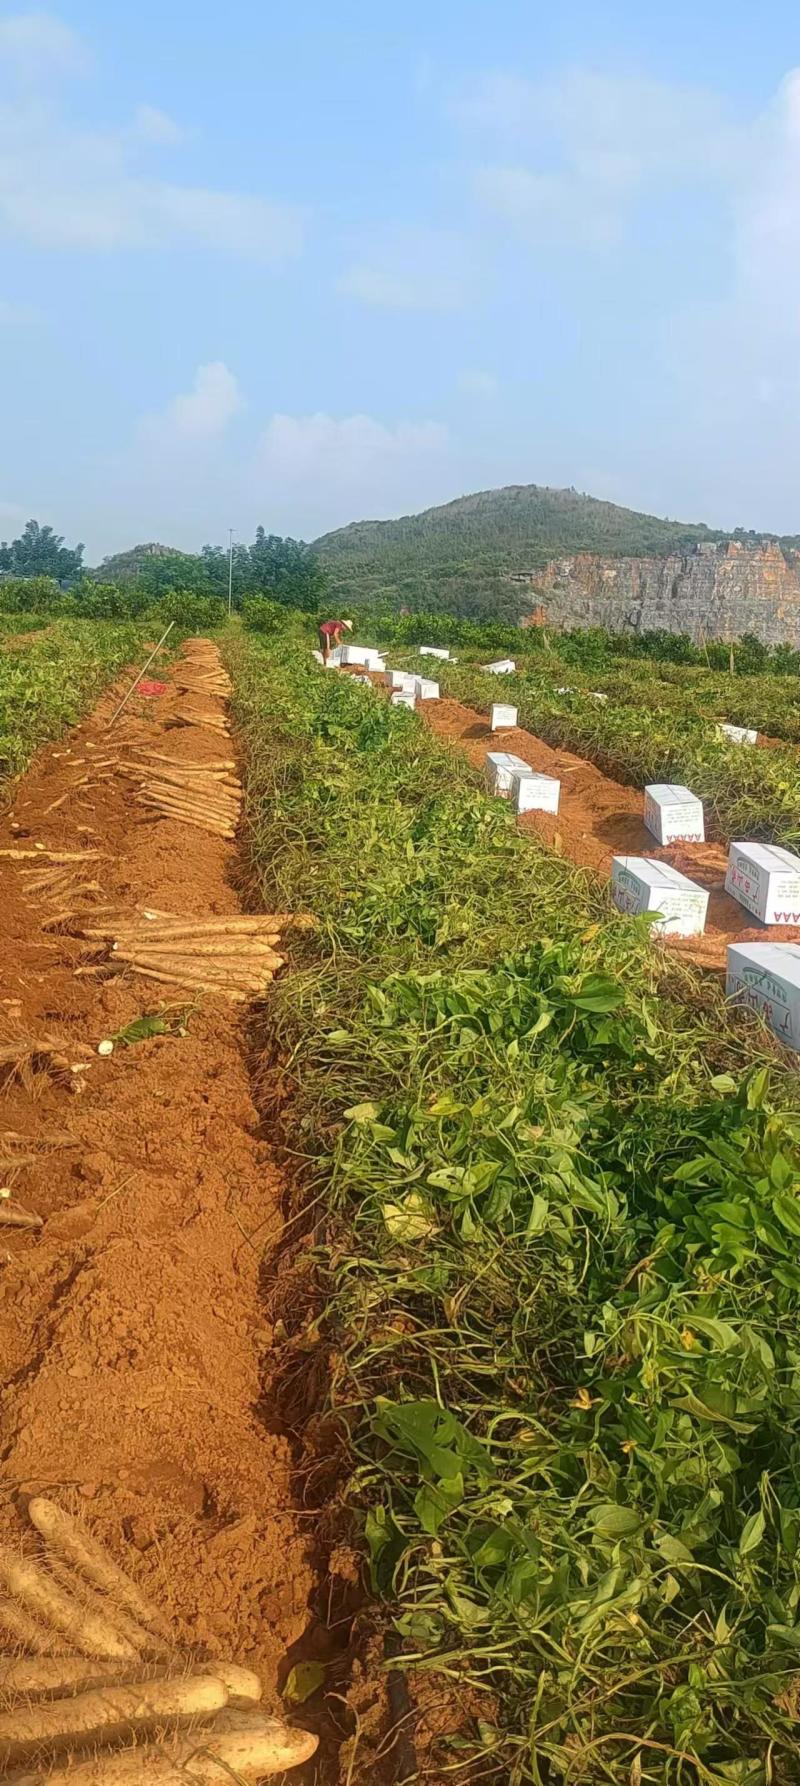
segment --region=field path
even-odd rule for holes
[[[87,951],[73,936],[42,928],[47,908],[25,886],[30,862],[1,857],[0,1056],[43,1040],[57,1044],[52,1062],[0,1069],[0,1182],[45,1224],[35,1236],[0,1227],[0,1331],[2,1335],[0,1498],[2,1536],[17,1535],[26,1495],[39,1489],[73,1506],[167,1612],[180,1640],[257,1667],[275,1706],[279,1665],[311,1620],[307,1602],[313,1585],[308,1518],[296,1511],[288,1443],[271,1425],[261,1386],[271,1338],[258,1278],[280,1229],[279,1179],[250,1096],[240,1007],[206,994],[185,1018],[184,1033],[158,1035],[100,1058],[97,1045],[139,1015],[171,1004],[176,1022],[192,995],[127,973],[111,978],[75,974]],[[101,851],[85,868],[102,889],[89,897],[126,914],[143,905],[183,916],[237,913],[231,841],[140,807],[124,763],[137,748],[151,747],[184,762],[205,763],[231,753],[229,736],[196,723],[167,728],[177,713],[225,717],[222,699],[179,694],[172,684],[161,698],[136,699],[110,734],[105,728],[120,691],[106,695],[86,722],[39,754],[0,827],[0,848]]]
[[[597,766],[565,748],[553,748],[523,727],[493,733],[486,718],[474,709],[445,696],[437,701],[420,701],[416,709],[434,733],[458,746],[481,771],[489,750],[506,750],[518,755],[537,771],[561,780],[559,814],[527,813],[518,818],[519,829],[542,839],[572,861],[609,877],[614,854],[640,855],[667,861],[710,892],[706,930],[701,939],[668,939],[668,947],[700,966],[724,973],[727,944],[739,940],[800,941],[800,927],[760,926],[724,889],[728,852],[722,843],[678,844],[661,849],[642,821],[643,792],[610,778]]]

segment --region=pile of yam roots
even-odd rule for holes
[[[313,918],[300,914],[263,914],[191,919],[145,909],[140,915],[95,926],[85,925],[82,930],[88,953],[102,958],[76,971],[103,976],[110,971],[131,970],[144,977],[167,984],[176,984],[195,991],[215,992],[239,1003],[264,994],[286,958],[276,950],[285,931],[303,932],[313,927]]]
[[[27,1511],[44,1544],[36,1555],[22,1549],[0,1548],[0,1622],[16,1650],[0,1658],[0,1777],[12,1786],[151,1786],[228,1786],[237,1780],[247,1786],[305,1762],[317,1748],[317,1737],[267,1716],[260,1708],[261,1685],[256,1674],[231,1662],[190,1662],[172,1645],[164,1617],[81,1522],[49,1499],[34,1497]]]

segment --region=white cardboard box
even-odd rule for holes
[[[481,666],[482,671],[497,674],[504,674],[513,673],[516,669],[515,661],[511,659],[502,659]]]
[[[506,797],[510,795],[513,772],[520,772],[525,775],[533,775],[534,771],[525,761],[513,753],[500,751],[489,751],[485,760],[485,770],[486,784],[489,792]]]
[[[762,1012],[776,1035],[791,1048],[800,1049],[800,946],[793,943],[756,942],[728,945],[726,994],[737,1003]]]
[[[560,783],[558,779],[537,773],[527,767],[511,771],[510,797],[517,813],[538,810],[554,814],[558,812],[560,793]]]
[[[718,739],[730,741],[740,744],[755,745],[757,741],[757,730],[720,722],[714,730]]]
[[[800,858],[781,847],[740,841],[730,843],[728,867],[725,884],[726,890],[749,911],[766,924],[800,924]]]
[[[491,710],[491,730],[517,727],[518,709],[514,706],[499,704],[493,704]]]
[[[416,698],[413,689],[395,688],[390,697],[391,704],[395,706],[402,706],[407,707],[413,710],[416,704]]]
[[[384,676],[385,685],[392,689],[399,689],[413,692],[414,684],[416,679],[413,673],[397,670],[386,670]]]
[[[378,649],[359,645],[347,645],[340,648],[339,662],[344,665],[362,667],[371,671],[382,671],[386,668]]]
[[[644,823],[662,846],[678,841],[704,842],[704,815],[702,802],[686,787],[678,784],[649,784],[644,791]]]
[[[438,682],[417,676],[414,680],[414,693],[417,700],[435,699],[439,699],[439,686]]]
[[[653,928],[663,934],[687,937],[702,934],[705,924],[709,896],[708,892],[668,864],[641,857],[615,856],[612,863],[612,897],[619,910],[632,914],[659,913],[660,917]]]
[[[450,655],[449,648],[441,648],[426,646],[419,646],[419,655],[424,656],[431,656],[443,660],[449,660]]]

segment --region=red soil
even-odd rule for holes
[[[22,1528],[25,1500],[38,1489],[79,1507],[120,1562],[164,1605],[181,1640],[257,1667],[273,1704],[285,1654],[307,1628],[312,1580],[308,1518],[296,1506],[289,1449],[263,1403],[262,1371],[272,1339],[261,1307],[259,1273],[280,1231],[280,1181],[250,1095],[239,1015],[223,1000],[204,996],[181,1035],[155,1037],[101,1059],[96,1044],[144,1011],[188,1003],[188,995],[128,975],[109,981],[74,975],[80,945],[41,930],[42,908],[25,894],[20,864],[0,857],[3,939],[0,948],[0,1047],[16,1035],[57,1038],[68,1061],[86,1071],[30,1074],[0,1084],[0,1177],[45,1224],[35,1236],[0,1227],[0,1329],[2,1336],[0,1531],[13,1538]],[[234,913],[238,904],[229,880],[234,847],[176,820],[144,817],[123,771],[91,764],[141,743],[197,763],[230,753],[229,740],[208,729],[163,730],[176,702],[173,688],[162,699],[133,703],[111,735],[104,730],[116,698],[107,694],[86,723],[39,755],[0,826],[0,847],[100,848],[95,870],[108,903],[127,911],[142,903],[182,915]],[[33,1162],[11,1171],[9,1131],[30,1140]]]

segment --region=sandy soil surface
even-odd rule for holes
[[[314,1578],[309,1515],[299,1505],[290,1452],[265,1396],[270,1344],[259,1275],[280,1232],[280,1180],[250,1094],[240,1008],[209,995],[189,1011],[189,996],[127,973],[112,979],[75,975],[82,948],[73,936],[43,929],[44,907],[24,889],[28,861],[0,855],[0,1050],[56,1042],[56,1058],[0,1067],[0,1182],[45,1224],[33,1236],[0,1226],[0,1533],[13,1538],[22,1530],[27,1496],[39,1490],[79,1509],[112,1553],[164,1607],[181,1642],[255,1666],[274,1706],[287,1652],[307,1631]],[[151,814],[137,804],[124,764],[135,746],[147,745],[193,763],[217,759],[231,741],[198,725],[167,729],[177,710],[194,706],[170,684],[165,696],[135,700],[111,732],[106,731],[116,694],[106,694],[85,724],[40,753],[0,825],[0,849],[96,851],[83,865],[98,883],[98,904],[125,913],[144,905],[184,916],[236,913],[230,874],[236,846],[193,826]],[[184,1017],[185,1033],[158,1036],[98,1057],[97,1044],[137,1017],[168,1005]]]

